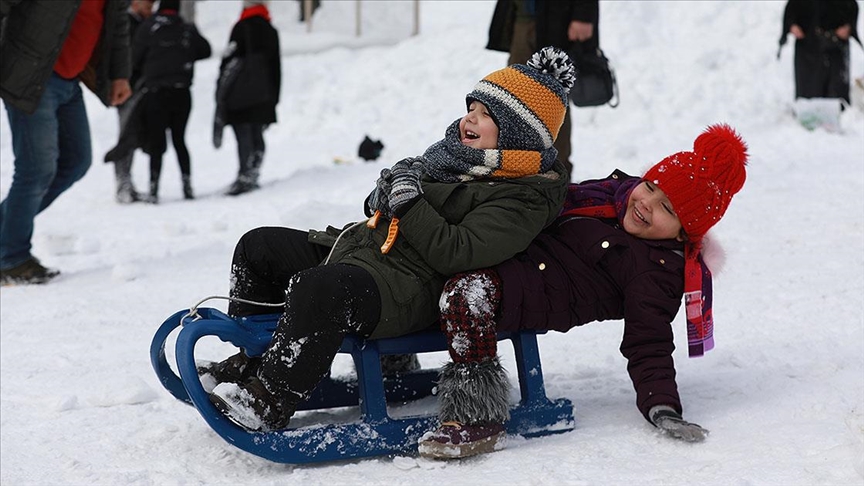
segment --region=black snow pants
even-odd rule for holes
[[[308,396],[321,379],[326,376],[346,334],[351,333],[367,336],[373,331],[380,317],[380,294],[372,276],[363,268],[341,264],[320,265],[329,252],[328,248],[308,242],[308,232],[280,227],[261,227],[246,233],[236,245],[231,271],[232,279],[231,296],[257,302],[286,303],[270,344],[263,357],[257,376],[284,403],[295,404]],[[272,313],[274,308],[231,301],[228,312],[233,316]]]

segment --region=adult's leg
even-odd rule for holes
[[[133,184],[131,173],[131,167],[134,156],[134,150],[127,155],[114,162],[116,190],[115,197],[117,202],[125,204],[138,201],[140,198]],[[129,119],[132,113],[134,107],[127,103],[118,106],[118,114],[121,132],[125,123],[135,123]]]
[[[825,53],[827,64],[826,98],[839,98],[844,100],[848,105],[850,102],[850,94],[849,41],[844,44],[839,44],[829,51]]]
[[[554,145],[558,152],[558,160],[560,160],[567,170],[568,179],[572,177],[572,171],[573,167],[570,158],[572,152],[571,145],[572,132],[571,115],[571,107],[568,101],[568,106],[566,110],[563,122],[556,139],[553,145]]]
[[[69,99],[77,86],[77,81],[68,81],[52,75],[34,114],[27,114],[5,103],[12,136],[12,147],[15,158],[12,182],[6,197],[0,204],[0,269],[8,269],[21,264],[32,258],[30,251],[35,217],[58,193],[59,186],[54,183],[58,170],[58,161],[60,157],[59,123],[57,113],[58,107]],[[65,177],[71,178],[68,172]],[[53,195],[48,199],[51,190]],[[84,121],[86,127],[86,115]],[[87,142],[89,148],[89,136]]]
[[[49,206],[56,198],[84,176],[90,167],[92,160],[92,149],[89,125],[81,89],[78,81],[66,86],[69,97],[57,107],[56,115],[58,123],[57,133],[59,148],[57,163],[57,172],[40,206],[40,212]]]
[[[162,158],[167,148],[165,132],[169,125],[170,119],[170,101],[166,97],[166,90],[160,88],[149,91],[141,102],[145,103],[145,121],[146,127],[145,132],[147,137],[146,150],[150,157],[150,182],[148,202],[157,203],[158,199],[159,183],[162,165]]]
[[[185,200],[194,199],[194,195],[191,184],[191,165],[189,152],[185,142],[185,133],[191,108],[191,95],[188,88],[173,88],[167,92],[168,97],[171,101],[171,109],[169,121],[172,143],[174,147],[181,173],[182,189]]]
[[[536,22],[533,20],[523,20],[515,20],[508,61],[508,65],[515,64],[525,64],[537,50],[536,35]]]
[[[817,39],[812,35],[804,38],[796,40],[795,46],[794,65],[796,92],[796,98],[819,98],[825,96],[825,88],[826,70],[823,64],[822,53]]]
[[[189,177],[191,173],[191,164],[189,152],[185,142],[185,133],[191,109],[191,95],[188,88],[175,88],[168,91],[168,97],[171,102],[171,109],[169,123],[168,127],[170,128],[172,141],[179,163],[181,174],[186,177]]]
[[[226,193],[230,195],[238,195],[257,188],[260,169],[263,158],[264,145],[263,134],[263,125],[251,123],[238,123],[232,125],[237,141],[238,148],[239,166],[237,178]]]

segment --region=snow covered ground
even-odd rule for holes
[[[413,2],[363,2],[363,38],[353,38],[355,2],[322,1],[311,35],[297,20],[297,1],[279,1],[271,6],[284,51],[280,122],[268,130],[262,190],[235,199],[221,196],[238,169],[233,134],[228,130],[224,148],[215,151],[210,142],[217,57],[197,64],[188,142],[192,154],[195,201],[182,201],[179,172],[170,149],[162,175],[162,204],[122,206],[113,203],[113,167],[100,161],[117,137],[117,115],[87,94],[95,159],[89,174],[35,220],[34,254],[64,274],[48,286],[3,288],[0,300],[0,481],[3,485],[336,484],[573,484],[862,485],[864,476],[864,113],[848,109],[842,116],[842,133],[804,130],[791,116],[793,49],[789,46],[775,59],[784,2],[601,2],[602,45],[616,67],[621,93],[621,106],[573,110],[574,180],[604,176],[616,167],[637,174],[668,154],[688,148],[706,125],[722,121],[734,125],[750,145],[749,180],[714,233],[728,251],[725,269],[715,281],[716,349],[700,360],[687,359],[683,317],[675,321],[679,381],[686,417],[712,430],[706,443],[683,444],[659,435],[636,411],[634,394],[618,349],[623,324],[611,321],[539,338],[548,394],[575,402],[576,430],[532,441],[514,437],[505,451],[460,462],[440,463],[404,456],[306,466],[278,465],[236,449],[211,431],[197,412],[164,392],[150,366],[147,351],[155,329],[167,316],[209,295],[227,293],[229,264],[234,243],[246,230],[263,225],[320,228],[362,218],[361,204],[381,168],[424,151],[465,108],[463,97],[482,76],[506,64],[506,54],[484,50],[493,2],[420,2],[421,34],[411,38]],[[198,25],[219,55],[239,11],[239,1],[208,0],[198,4]],[[14,166],[6,115],[0,116],[0,198],[7,194]],[[356,161],[356,147],[367,133],[387,146],[376,163]],[[864,76],[864,51],[852,44],[852,76]],[[148,178],[147,159],[139,153],[133,172],[140,189]],[[205,345],[202,354],[227,355],[231,348],[219,342]],[[421,355],[423,366],[438,366],[444,354]],[[352,372],[341,355],[334,366],[338,375]],[[514,372],[512,352],[503,346],[505,365]]]

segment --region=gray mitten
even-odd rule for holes
[[[405,158],[394,165],[391,170],[391,189],[388,197],[391,214],[397,214],[400,207],[423,193],[420,182],[423,173],[424,161],[423,157]]]
[[[382,216],[392,220],[392,216],[389,204],[389,194],[391,190],[391,181],[392,177],[390,169],[382,169],[380,176],[376,182],[376,188],[372,191],[367,199],[367,215],[372,216],[376,211],[380,211]]]
[[[673,438],[680,439],[689,442],[702,442],[708,434],[710,432],[697,424],[685,421],[682,416],[671,407],[664,405],[655,405],[649,411],[649,416],[652,423],[661,430]]]

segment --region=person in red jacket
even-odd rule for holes
[[[91,90],[105,106],[119,106],[130,97],[129,26],[125,2],[121,0],[68,1],[42,0],[1,0],[0,5],[0,95],[6,108],[14,157],[14,174],[7,194],[0,204],[0,285],[44,284],[59,275],[59,270],[45,267],[31,252],[35,217],[50,206],[57,198],[85,175],[92,162],[91,134],[80,83]]]
[[[617,171],[607,178],[570,185],[561,215],[535,239],[525,251],[495,267],[456,275],[446,283],[440,302],[442,330],[446,333],[451,361],[442,368],[438,388],[441,426],[420,439],[419,451],[422,456],[445,459],[463,457],[499,449],[509,411],[509,382],[497,356],[497,331],[550,330],[562,332],[597,320],[624,319],[624,332],[620,350],[628,362],[628,370],[636,392],[637,407],[649,422],[673,437],[687,441],[703,441],[708,430],[684,420],[675,378],[672,323],[684,296],[690,356],[700,356],[713,347],[711,273],[703,258],[707,231],[722,218],[734,194],[742,188],[746,177],[747,147],[738,134],[728,125],[713,125],[695,140],[693,150],[675,153],[655,165],[639,178]]]

